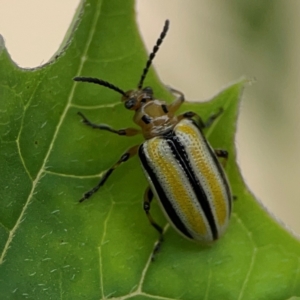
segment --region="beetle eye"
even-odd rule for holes
[[[131,109],[134,105],[135,107],[136,101],[136,99],[135,98],[131,98],[129,99],[125,102],[125,106],[127,109]]]

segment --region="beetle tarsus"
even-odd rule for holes
[[[95,190],[95,188],[85,193],[84,193],[83,197],[78,201],[81,203],[86,200],[90,198],[98,189]]]
[[[220,107],[218,112],[215,113],[210,116],[204,124],[205,129],[206,128],[210,127],[217,118],[223,113],[224,109],[221,107]]]
[[[155,261],[155,257],[160,251],[162,242],[164,241],[162,234],[159,239],[155,245],[154,249],[152,253],[151,260],[153,262]]]

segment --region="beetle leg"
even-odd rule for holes
[[[221,149],[214,149],[216,155],[219,157],[223,158],[227,160],[228,158],[228,151]]]
[[[78,116],[79,115],[83,118],[82,122],[88,126],[93,127],[91,128],[96,129],[105,130],[119,135],[132,136],[142,133],[140,132],[142,131],[134,128],[129,128],[116,130],[105,124],[95,124],[91,122],[80,112],[78,112]]]
[[[183,93],[169,86],[167,86],[167,87],[172,94],[177,95],[177,97],[172,103],[168,105],[168,111],[172,113],[176,112],[184,101],[185,101],[185,98]]]
[[[204,128],[206,128],[210,127],[213,123],[223,112],[224,111],[222,107],[218,109],[220,110],[219,111],[209,116],[209,117],[204,124]]]
[[[222,162],[222,165],[225,169],[226,165],[226,164],[228,160],[228,152],[227,150],[219,149],[214,149],[214,151],[216,155],[217,156],[224,159]]]
[[[223,111],[223,108],[220,108],[218,112],[214,114],[213,114],[204,122],[200,116],[196,113],[191,111],[186,112],[177,116],[179,122],[180,121],[186,118],[190,119],[195,118],[198,125],[201,129],[207,128],[210,127],[215,120],[216,119],[220,116]]]
[[[151,259],[153,261],[155,256],[157,252],[159,252],[161,244],[163,241],[163,228],[156,223],[152,217],[150,213],[150,209],[152,200],[153,198],[153,193],[149,186],[145,191],[144,196],[144,200],[143,207],[148,219],[150,223],[159,233],[159,239],[153,251]]]
[[[186,112],[177,116],[178,122],[179,122],[183,119],[190,119],[195,118],[196,120],[197,125],[202,129],[204,129],[206,127],[206,123],[204,123],[202,119],[197,113],[191,111],[187,111],[189,112]]]
[[[117,162],[107,171],[101,179],[99,183],[94,187],[90,190],[88,192],[84,193],[83,197],[79,200],[79,202],[83,202],[84,200],[89,199],[92,195],[98,191],[101,186],[103,186],[106,181],[114,170],[120,165],[124,162],[125,162],[130,158],[137,154],[138,149],[139,147],[139,145],[135,145],[125,152]]]

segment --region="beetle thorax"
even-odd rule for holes
[[[149,139],[154,137],[163,135],[173,129],[178,122],[177,117],[172,113],[168,112],[167,105],[164,101],[156,100],[152,100],[145,103],[142,103],[139,109],[135,113],[133,119],[136,124],[140,126],[145,139]]]

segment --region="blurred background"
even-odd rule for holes
[[[210,1],[196,0],[183,1],[177,0],[137,0],[136,6],[137,18],[143,38],[148,50],[151,50],[167,18],[171,21],[171,29],[154,63],[157,72],[164,83],[169,84],[185,93],[187,99],[202,101],[209,99],[230,83],[244,76],[251,79],[255,79],[255,83],[246,87],[240,112],[236,142],[239,164],[246,183],[259,200],[280,219],[295,232],[300,234],[300,154],[300,125],[298,121],[300,116],[300,1],[292,0],[254,0],[250,1],[230,0],[225,1],[221,0]],[[30,0],[0,0],[0,32],[13,59],[19,66],[29,68],[41,65],[49,60],[57,50],[64,37],[80,0],[54,0],[50,1]]]

